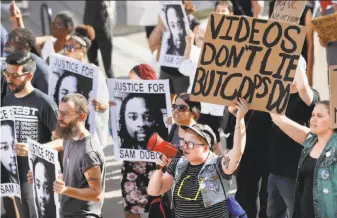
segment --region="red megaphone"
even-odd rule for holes
[[[159,152],[164,154],[165,155],[169,158],[180,156],[182,155],[182,152],[175,146],[167,142],[161,138],[158,134],[159,133],[153,133],[151,137],[149,139],[147,148],[149,152],[150,151]]]

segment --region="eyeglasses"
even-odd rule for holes
[[[199,184],[199,188],[197,192],[195,197],[194,198],[190,198],[181,196],[180,191],[181,193],[181,189],[185,181],[185,180],[190,178],[190,176],[188,176],[184,178],[181,183],[179,187],[177,195],[181,198],[185,200],[192,201],[196,201],[199,195],[201,190],[201,186]],[[203,179],[199,182],[202,183],[203,183]]]
[[[190,149],[192,149],[196,146],[194,145],[206,145],[204,144],[198,144],[190,141],[186,142],[187,141],[181,141],[180,144],[181,147],[185,147],[185,146]]]
[[[172,109],[175,110],[176,109],[180,112],[185,112],[189,109],[188,106],[184,105],[182,105],[172,104]]]
[[[57,110],[57,115],[60,117],[68,118],[70,116],[76,115],[79,113],[70,113],[67,111],[65,111]]]
[[[7,78],[12,77],[10,78],[17,79],[30,73],[31,72],[26,72],[21,74],[17,73],[9,73],[8,71],[4,70],[3,73]]]
[[[77,49],[82,49],[80,48],[85,47],[81,45],[77,47],[76,47],[73,45],[64,45],[64,52],[70,51],[68,52],[74,52],[76,48]]]

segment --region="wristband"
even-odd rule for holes
[[[166,170],[166,166],[162,166],[158,164],[156,166],[156,170],[160,170],[164,173]]]

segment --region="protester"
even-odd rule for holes
[[[307,75],[310,87],[311,86],[313,86],[313,76],[314,56],[314,31],[313,26],[311,22],[313,18],[313,8],[309,5],[308,1],[305,6],[302,14],[300,18],[299,25],[305,26],[307,27],[307,31],[304,43],[302,49],[301,54],[307,63]],[[272,11],[273,13],[275,3],[276,1],[274,0],[269,3],[269,17],[271,17]]]
[[[72,13],[68,11],[64,11],[57,14],[56,15],[52,23],[51,28],[51,36],[47,36],[37,37],[37,43],[40,47],[42,49],[46,42],[46,41],[51,39],[53,41],[54,49],[55,53],[59,53],[63,52],[63,49],[65,44],[69,37],[73,32],[75,27],[75,21]]]
[[[69,36],[73,31],[75,26],[75,23],[74,18],[72,13],[67,11],[64,11],[57,14],[56,15],[52,23],[51,30],[51,36],[46,36],[36,37],[36,44],[40,47],[38,48],[42,49],[47,40],[51,39],[54,46],[54,51],[57,53],[61,52]],[[11,5],[11,9],[13,12],[10,19],[14,28],[24,28],[24,23],[21,11],[16,5],[12,3]]]
[[[169,79],[171,84],[170,89],[172,96],[172,101],[174,98],[174,94],[178,94],[186,92],[189,86],[189,78],[181,74],[177,68],[167,67],[162,66],[160,73],[160,79]],[[159,17],[159,21],[156,27],[150,35],[149,40],[150,48],[152,53],[160,48],[162,35],[164,31],[168,31],[163,22]],[[188,19],[190,30],[194,32],[196,36],[199,35],[199,27],[200,23],[192,14],[195,10],[195,8],[191,2],[192,1],[183,1],[183,5]]]
[[[180,127],[183,126],[191,126],[195,124],[198,120],[200,116],[200,112],[201,108],[200,102],[195,102],[190,100],[190,94],[186,93],[182,93],[182,94],[177,95],[173,104],[172,103],[173,117],[174,123],[171,128],[168,140],[172,144],[178,146],[176,147],[180,147],[181,142],[184,138],[185,134],[185,130]]]
[[[26,144],[27,137],[35,140],[40,143],[45,143],[51,141],[52,132],[54,131],[56,123],[56,114],[57,106],[50,97],[33,87],[32,82],[36,66],[36,63],[30,53],[25,51],[20,51],[9,54],[6,59],[7,67],[4,73],[10,93],[5,96],[2,102],[2,106],[12,106],[16,117],[16,129],[21,131],[17,131],[17,139],[18,143],[15,146],[15,151],[18,157],[17,158],[21,190],[21,201],[19,198],[15,198],[16,204],[18,208],[21,218],[36,217],[34,202],[34,198],[32,185],[28,184],[27,181],[26,175],[29,169],[27,156],[28,154],[28,148]],[[6,212],[12,209],[5,208]],[[15,217],[15,215],[7,215],[10,217]],[[25,108],[25,113],[23,114],[23,108]],[[30,130],[26,130],[28,126]],[[4,201],[9,200],[4,198]]]
[[[228,14],[233,14],[233,5],[231,1],[229,0],[223,0],[219,1],[216,1],[214,9],[214,12],[224,14],[230,15]]]
[[[179,68],[179,72],[184,75],[189,77],[189,85],[188,92],[191,93],[194,80],[198,62],[204,40],[203,41],[206,31],[206,26],[200,24],[199,29],[199,40],[196,39],[193,32],[189,32],[186,38],[186,46],[184,54],[184,60]],[[223,114],[225,107],[218,105],[209,103],[201,102],[201,114],[198,123],[207,125],[211,127],[214,132],[216,136],[216,145],[214,146],[214,150],[216,154],[220,154],[224,150],[220,143],[220,134],[219,130],[222,120]],[[215,3],[214,12],[221,13],[227,15],[233,15],[233,4],[229,1],[218,1]],[[196,44],[197,46],[193,45]]]
[[[92,44],[90,48],[88,48],[88,58],[89,62],[94,64],[98,67],[98,49],[100,50],[101,54],[106,75],[109,79],[114,77],[112,60],[113,48],[113,30],[115,15],[115,6],[116,2],[112,1],[97,1],[85,0],[84,16],[83,23],[91,26],[95,29],[96,36],[94,40],[92,40]]]
[[[244,117],[248,110],[248,106],[244,99],[240,99],[234,103],[238,107],[237,116],[237,122],[234,148],[226,154],[218,156],[209,150],[212,145],[211,138],[215,137],[211,128],[205,125],[196,124],[192,126],[181,126],[187,131],[181,144],[184,153],[183,157],[174,159],[170,164],[170,159],[163,154],[158,162],[161,167],[167,166],[167,170],[164,174],[162,169],[156,170],[150,180],[148,191],[149,195],[157,196],[167,192],[172,186],[173,194],[173,201],[175,216],[176,218],[185,217],[205,218],[230,217],[227,201],[229,186],[229,181],[233,173],[236,169],[243,153],[245,145],[245,128]]]
[[[268,181],[268,204],[267,213],[268,217],[278,217],[285,216],[292,217],[294,209],[296,177],[298,169],[298,162],[301,154],[302,148],[299,144],[283,133],[281,129],[274,125],[270,132],[271,136],[269,159],[270,169],[270,173]],[[289,102],[285,114],[288,117],[300,125],[307,125],[311,116],[314,106],[319,100],[319,93],[310,87],[308,81],[306,74],[306,64],[304,58],[301,56],[296,72],[294,82],[291,87]]]
[[[316,104],[312,113],[310,121],[310,128],[303,126],[292,120],[286,116],[271,114],[274,123],[286,134],[292,139],[304,147],[299,160],[295,192],[295,205],[293,217],[298,218],[332,217],[336,217],[337,205],[334,203],[336,199],[337,189],[337,129],[333,129],[329,127],[330,117],[333,114],[329,114],[330,106],[329,101],[323,101]]]
[[[17,28],[9,33],[8,38],[5,45],[5,51],[8,55],[18,51],[30,52],[31,57],[33,58],[36,64],[36,70],[33,75],[32,83],[33,87],[37,89],[46,94],[48,94],[48,82],[49,76],[48,71],[48,67],[44,61],[41,58],[40,50],[37,45],[35,37],[32,32],[28,29],[24,28]],[[1,94],[2,100],[5,95],[9,92],[5,79],[2,74],[2,83]]]
[[[56,128],[56,135],[63,139],[63,145],[60,145],[58,140],[44,145],[50,146],[59,151],[64,151],[63,164],[64,168],[63,175],[58,177],[54,184],[54,192],[58,194],[60,199],[60,218],[73,217],[101,217],[105,186],[105,160],[103,151],[99,142],[85,127],[85,122],[89,113],[89,105],[87,100],[83,95],[76,93],[72,93],[63,97],[59,106],[57,123]],[[33,183],[33,175],[31,170],[26,175],[29,183]]]
[[[89,121],[91,116],[95,116],[95,132],[94,136],[97,136],[99,141],[102,146],[106,146],[109,132],[109,127],[108,123],[109,119],[109,112],[108,108],[109,100],[109,94],[107,84],[105,79],[103,75],[98,75],[98,82],[97,99],[93,99],[92,103],[95,108],[95,112],[93,115],[89,114]],[[87,55],[88,50],[91,49],[92,41],[95,37],[95,33],[94,29],[90,26],[84,25],[80,25],[76,27],[74,32],[67,41],[64,47],[64,55],[75,59],[82,62],[85,62]],[[77,87],[86,85],[79,80],[77,80]],[[68,89],[72,88],[68,84]],[[77,93],[80,89],[76,88]]]

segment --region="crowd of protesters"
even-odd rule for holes
[[[122,178],[120,184],[126,218],[140,218],[143,213],[150,218],[173,217],[228,218],[233,217],[232,204],[237,202],[243,209],[242,217],[258,218],[337,218],[337,130],[329,127],[330,115],[330,101],[321,100],[319,92],[312,87],[314,74],[326,73],[326,69],[319,69],[323,72],[314,72],[314,31],[311,25],[314,1],[307,2],[299,24],[308,27],[285,115],[281,115],[249,109],[248,103],[242,98],[235,99],[233,107],[192,101],[190,95],[206,29],[193,14],[197,10],[191,1],[184,0],[182,4],[187,16],[190,31],[186,33],[184,60],[179,68],[162,66],[157,74],[151,65],[140,63],[129,71],[128,80],[169,80],[173,116],[168,118],[167,123],[172,124],[170,132],[161,138],[182,149],[183,157],[170,158],[162,154],[156,163],[141,161],[123,161],[121,172]],[[37,131],[37,142],[56,150],[61,154],[59,158],[62,168],[62,175],[53,183],[53,191],[60,196],[60,214],[62,218],[101,217],[104,198],[106,168],[103,150],[109,135],[109,107],[116,105],[110,101],[106,78],[114,78],[112,65],[113,39],[112,20],[108,1],[86,1],[83,24],[76,24],[71,12],[61,12],[55,16],[51,28],[51,36],[35,36],[25,25],[19,8],[12,2],[10,8],[11,31],[1,26],[1,55],[6,61],[6,68],[1,71],[1,107],[10,106],[18,108],[24,107],[36,109]],[[81,62],[97,65],[97,49],[101,51],[106,77],[99,77],[97,98],[91,102],[78,90],[53,98],[48,95],[49,59],[42,57],[41,50],[50,41],[55,52]],[[32,183],[34,176],[28,165],[28,149],[26,140],[22,139],[13,146],[17,157],[21,191],[21,199],[14,197],[1,197],[6,218],[27,218],[44,217],[36,212]],[[213,12],[228,15],[238,15],[259,18],[267,4],[263,1],[243,0],[215,1]],[[160,54],[163,33],[168,29],[160,18],[157,25],[145,27],[150,52]],[[337,65],[337,42],[328,43],[320,38],[321,46],[326,47],[328,66]],[[321,16],[337,13],[337,2],[321,1]],[[137,196],[142,201],[135,201],[127,188],[132,183],[140,191]],[[233,176],[236,177],[237,190],[234,198],[230,198],[229,189]],[[95,132],[91,134],[86,123],[88,116],[95,116]],[[130,172],[138,178],[134,184],[129,176]],[[133,95],[140,103],[146,105],[146,100]],[[269,6],[271,15],[275,1],[270,1]],[[91,105],[96,109],[93,115],[88,113]],[[135,146],[130,143],[126,147]]]

